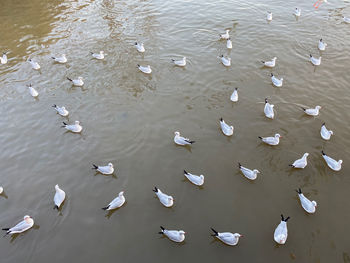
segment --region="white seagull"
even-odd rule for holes
[[[18,224],[11,228],[4,228],[1,230],[7,231],[6,234],[12,234],[21,233],[29,229],[34,225],[34,221],[30,216],[26,215],[25,217],[24,215],[24,220],[18,223]]]
[[[160,225],[161,231],[160,230],[159,234],[163,234],[168,237],[171,241],[177,242],[179,243],[184,241],[186,232],[185,232],[182,230],[168,230],[161,226]]]
[[[252,170],[245,167],[243,167],[239,162],[239,168],[245,177],[251,180],[255,180],[257,178],[257,174],[260,173],[259,170],[256,169]]]
[[[341,160],[337,161],[330,157],[325,154],[323,150],[322,151],[322,155],[328,166],[330,168],[335,171],[339,171],[341,170],[341,166],[343,161]]]
[[[32,84],[30,84],[26,87],[28,87],[30,94],[32,97],[37,97],[39,95],[37,91],[36,92],[35,88],[32,87]]]
[[[265,18],[269,21],[272,21],[272,12],[269,12],[268,10],[267,14],[267,18]]]
[[[226,58],[222,55],[221,54],[220,58],[223,65],[227,67],[231,66],[231,58]]]
[[[33,59],[28,59],[28,63],[29,61],[33,69],[38,70],[40,69],[40,67],[39,63],[32,60]]]
[[[315,213],[317,205],[316,201],[311,201],[303,195],[303,194],[300,188],[299,189],[295,191],[298,193],[298,197],[299,197],[301,204],[305,211],[309,213]]]
[[[230,126],[227,124],[225,122],[221,117],[220,119],[220,124],[222,132],[227,136],[231,136],[233,135],[234,127],[232,126]]]
[[[350,18],[348,17],[343,16],[343,21],[346,23],[350,23]]]
[[[52,57],[52,60],[53,58],[55,62],[60,63],[62,64],[67,62],[67,58],[66,58],[65,54],[63,54],[59,57]]]
[[[4,187],[0,186],[0,194],[4,193],[3,192],[3,188]]]
[[[281,215],[281,220],[280,224],[276,227],[274,234],[274,240],[279,244],[285,244],[286,241],[288,236],[287,221],[291,218],[288,216],[285,220],[282,214]]]
[[[75,123],[70,125],[66,124],[68,123],[63,122],[63,126],[61,127],[63,127],[69,131],[73,132],[74,133],[80,133],[82,131],[82,127],[79,122],[80,121],[75,121]]]
[[[100,60],[103,60],[105,58],[104,51],[99,51],[101,52],[97,53],[90,52],[93,58]]]
[[[72,79],[67,77],[68,80],[71,81],[74,86],[83,86],[84,84],[83,79],[80,75],[77,79]]]
[[[172,59],[172,62],[177,66],[183,67],[186,66],[186,57],[184,57],[180,60],[176,60]]]
[[[225,34],[221,34],[220,37],[221,39],[225,39],[226,40],[230,38],[229,31],[231,30],[226,30],[226,33]]]
[[[273,75],[275,74],[271,73],[271,80],[274,86],[278,87],[282,87],[283,83],[283,78],[278,79]]]
[[[314,108],[307,109],[302,107],[302,108],[305,113],[306,114],[312,116],[318,116],[319,114],[319,110],[323,107],[319,106],[317,106]]]
[[[124,191],[121,191],[116,198],[111,201],[107,206],[102,208],[103,210],[107,210],[107,211],[115,209],[121,207],[125,202]]]
[[[175,134],[174,141],[176,144],[184,146],[185,145],[190,145],[194,143],[195,143],[195,141],[191,141],[190,139],[182,137],[181,135],[180,137],[180,132],[177,131],[173,134]]]
[[[113,164],[112,163],[108,163],[108,165],[104,166],[98,166],[94,164],[93,163],[93,168],[91,169],[94,169],[103,174],[108,175],[113,174],[114,170]]]
[[[151,65],[143,66],[142,66],[138,64],[137,66],[141,72],[145,73],[146,74],[150,74],[152,71],[151,67],[149,66]]]
[[[300,17],[301,15],[301,9],[297,8],[295,8],[294,14],[296,17]]]
[[[314,57],[310,54],[310,59],[309,59],[312,64],[316,66],[319,66],[321,63],[321,57],[318,58],[318,59]]]
[[[238,100],[238,88],[235,88],[232,94],[231,95],[230,100],[233,102],[237,102]]]
[[[272,68],[275,67],[277,57],[274,57],[272,60],[268,61],[261,61],[264,65],[264,66]]]
[[[244,236],[238,233],[224,232],[218,232],[212,228],[210,229],[215,233],[211,235],[217,238],[224,243],[231,246],[234,246],[238,244],[240,236],[241,237],[243,237]]]
[[[273,119],[274,117],[274,105],[269,103],[266,97],[265,100],[264,113],[267,118]]]
[[[192,183],[198,186],[200,186],[204,184],[204,176],[202,175],[196,175],[189,173],[185,170],[184,171],[184,176]]]
[[[59,209],[59,208],[64,201],[65,199],[66,194],[65,193],[61,188],[60,190],[60,188],[56,183],[55,188],[55,190],[56,192],[54,196],[54,200],[55,206],[54,208]]]
[[[325,125],[325,123],[323,123],[321,127],[321,132],[320,130],[321,137],[325,140],[330,140],[331,135],[333,135],[333,131],[327,129]]]
[[[55,104],[52,106],[55,110],[56,110],[58,114],[64,117],[68,116],[69,114],[69,113],[64,106],[60,107]]]
[[[2,64],[6,64],[8,62],[8,58],[7,57],[6,52],[3,52],[2,58],[1,56],[0,59],[0,63]]]
[[[259,137],[261,136],[257,137],[263,141],[261,142],[263,142],[270,145],[278,145],[279,143],[280,138],[282,138],[282,136],[281,135],[277,133],[277,134],[274,135],[274,137]]]
[[[228,38],[226,44],[226,46],[228,49],[232,49],[232,42],[230,38]]]
[[[174,201],[173,197],[168,195],[164,193],[159,189],[156,186],[153,190],[159,199],[159,200],[165,207],[169,207],[173,206]]]
[[[323,42],[322,37],[319,41],[318,45],[318,49],[321,51],[324,51],[326,49],[327,45],[327,43]]]
[[[143,43],[135,42],[135,44],[134,44],[138,52],[142,53],[145,52],[144,44]]]
[[[302,169],[306,167],[307,165],[307,158],[309,155],[309,153],[303,153],[305,154],[301,157],[303,158],[298,159],[293,162],[293,164],[288,165],[292,167],[294,168],[298,168]]]

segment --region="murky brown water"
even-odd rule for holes
[[[113,1],[3,0],[0,7],[1,51],[8,50],[9,63],[0,67],[1,152],[0,157],[0,184],[5,188],[5,195],[0,196],[0,226],[5,227],[18,221],[27,213],[35,219],[35,228],[14,238],[0,238],[1,262],[164,262],[350,262],[349,235],[350,208],[348,204],[350,181],[349,177],[350,149],[349,125],[350,115],[349,82],[350,26],[341,22],[342,14],[350,15],[349,3],[341,1],[332,1],[315,12],[310,1],[208,1]],[[287,245],[278,247],[273,240],[273,233],[282,213],[291,216]],[[210,226],[222,231],[238,232],[244,235],[237,247],[226,246],[210,237]],[[182,229],[187,232],[185,244],[179,246],[157,235],[160,225],[173,229]],[[308,215],[302,210],[294,190],[300,186],[309,198],[319,203],[316,215]],[[282,88],[274,88],[270,82],[270,69],[262,68],[259,61],[277,56],[277,67],[272,71],[286,80]],[[122,190],[126,191],[127,205],[111,214],[100,210]],[[315,69],[307,60],[309,52],[318,56],[317,43],[321,36],[328,43],[321,66]],[[170,209],[163,208],[152,192],[154,185],[175,197],[175,206]],[[67,192],[67,199],[60,213],[53,209],[54,186],[57,182]],[[341,172],[332,172],[325,164],[320,154],[321,149],[344,162]],[[173,145],[173,133],[176,129],[196,141],[191,150]],[[103,176],[91,170],[91,163],[105,164],[111,161],[117,166],[115,176]],[[242,176],[237,168],[238,161],[249,167],[259,169],[261,173],[256,181],[250,182]],[[182,169],[205,176],[205,186],[199,189],[183,179]],[[283,137],[279,146],[273,148],[261,144],[256,136],[269,136],[278,131]],[[67,133],[60,127],[62,122],[80,120],[84,129],[81,135]],[[308,167],[301,171],[292,170],[287,166],[305,152],[310,152]],[[236,127],[234,135],[230,140],[221,133],[218,121],[221,116]],[[266,96],[275,104],[276,118],[271,121],[263,116],[263,101]],[[304,116],[299,106],[323,106],[320,116],[315,118]],[[216,39],[226,29],[230,29],[234,48],[228,53],[223,42]],[[321,139],[319,132],[323,121],[336,133],[328,142]],[[69,119],[58,116],[51,107],[53,103],[66,106],[70,113]],[[81,76],[86,80],[83,88],[73,88],[65,78]],[[171,66],[170,58],[188,57],[186,69]],[[149,77],[137,71],[137,63],[151,65],[154,71]],[[104,50],[107,55],[105,61],[93,61],[88,52]],[[49,56],[67,54],[68,63],[64,65],[54,64]],[[230,55],[233,65],[229,68],[223,67],[217,57],[222,54]],[[144,42],[146,50],[143,56],[132,47],[135,40]],[[40,94],[37,100],[31,98],[26,86],[31,82]],[[30,69],[27,58],[34,58],[42,65],[39,72]],[[239,87],[239,102],[234,104],[228,99],[235,87]],[[296,5],[302,9],[302,15],[297,22],[292,13]],[[269,25],[265,19],[267,10],[273,11],[274,19]]]

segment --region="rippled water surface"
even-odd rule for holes
[[[312,1],[263,1],[139,0],[117,1],[3,0],[0,7],[1,25],[0,51],[8,51],[9,63],[0,67],[0,96],[1,124],[0,181],[6,192],[0,196],[0,227],[7,227],[21,220],[26,213],[35,219],[35,227],[22,235],[0,238],[1,262],[223,262],[350,262],[349,229],[350,214],[349,197],[350,112],[349,85],[350,25],[342,23],[342,15],[350,16],[349,2],[333,0],[316,10],[312,6]],[[244,235],[237,247],[229,247],[210,237],[210,226],[220,231],[238,232]],[[292,217],[288,223],[289,235],[285,246],[276,246],[272,234],[280,219],[280,213]],[[160,225],[172,229],[186,230],[186,240],[181,246],[157,235]],[[316,215],[308,215],[301,209],[295,190],[298,186],[302,188],[306,196],[318,203]],[[155,185],[175,198],[175,206],[169,209],[162,206],[151,191]],[[127,202],[123,207],[111,213],[100,210],[124,189]],[[52,210],[55,183],[68,193],[62,211]],[[322,149],[332,157],[344,160],[341,172],[334,172],[327,167],[320,154]],[[205,176],[205,185],[199,188],[184,180],[183,169]],[[186,149],[173,144],[173,132],[177,130],[197,143]],[[113,162],[117,170],[113,176],[98,175],[91,168],[93,163],[104,165]],[[249,181],[238,171],[237,162],[261,171],[256,181]],[[283,136],[280,145],[272,147],[261,144],[257,136],[269,136],[277,132]],[[294,170],[287,166],[305,152],[310,153],[308,166],[303,170]],[[67,132],[61,127],[62,121],[71,122],[79,120],[84,128],[80,135]],[[219,128],[220,116],[236,128],[232,138],[224,137]],[[262,113],[266,96],[275,106],[276,118],[270,121]],[[321,114],[316,118],[305,116],[300,107],[311,107],[322,105]],[[329,142],[322,140],[319,131],[323,121],[335,133]],[[217,36],[229,28],[234,48],[228,52],[225,41],[219,41]],[[59,117],[52,108],[52,104],[65,105],[70,112],[69,118]],[[282,88],[272,87],[269,75],[271,71],[285,80]],[[184,56],[189,59],[186,68],[174,67],[169,61]],[[72,87],[66,77],[84,77],[85,87]],[[93,60],[88,52],[104,50],[107,55],[104,61]],[[316,68],[307,60],[310,53],[322,57],[322,65]],[[260,61],[278,57],[275,69],[263,68]],[[218,58],[221,53],[232,58],[232,67],[224,68]],[[39,99],[32,99],[26,87],[30,82],[39,91]],[[136,64],[149,65],[154,69],[150,76],[138,71]],[[51,58],[64,53],[68,59],[68,64],[55,64]],[[134,41],[145,42],[146,53],[140,55],[133,46]],[[318,51],[317,44],[321,37],[329,45],[324,53]],[[239,102],[233,103],[228,99],[236,86],[239,91]],[[32,70],[27,58],[32,58],[40,63],[41,71]],[[302,16],[297,20],[292,14],[296,6],[302,9]],[[266,22],[266,11],[273,11],[273,22]]]

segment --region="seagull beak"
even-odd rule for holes
[[[244,235],[240,235],[240,237],[244,237]]]

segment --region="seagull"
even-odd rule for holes
[[[1,56],[0,59],[0,63],[2,64],[6,64],[8,61],[7,57],[6,52],[3,52],[2,58]]]
[[[67,62],[67,58],[66,58],[65,54],[63,54],[59,57],[53,57],[51,58],[55,60],[54,61],[62,64]]]
[[[321,51],[324,51],[326,49],[327,45],[327,43],[323,42],[322,37],[319,41],[318,45],[318,49]]]
[[[105,175],[108,175],[113,174],[114,170],[113,164],[109,162],[107,166],[98,166],[93,164],[93,168],[91,169],[94,169],[101,173]]]
[[[185,170],[184,171],[184,176],[192,183],[198,186],[200,186],[204,184],[204,176],[202,175],[196,175],[189,173]]]
[[[72,79],[67,77],[68,80],[71,81],[74,86],[80,86],[80,87],[84,85],[83,79],[80,75],[77,79]]]
[[[330,140],[331,135],[333,135],[333,131],[327,129],[325,125],[325,123],[323,123],[321,127],[321,132],[320,130],[321,137],[325,140]]]
[[[59,208],[64,201],[65,199],[66,194],[65,193],[61,188],[60,190],[60,188],[56,183],[55,188],[56,192],[54,198],[55,207],[53,208],[59,209]]]
[[[230,38],[229,31],[231,30],[226,30],[226,33],[225,34],[221,34],[220,37],[221,39],[225,39],[226,40]]]
[[[175,134],[174,141],[176,144],[184,146],[182,145],[190,145],[194,143],[195,143],[195,141],[191,141],[190,139],[182,137],[181,135],[180,137],[180,132],[177,131],[173,134]]]
[[[264,66],[272,68],[275,67],[277,57],[275,57],[270,61],[261,61],[264,65]]]
[[[82,131],[82,127],[79,122],[80,121],[75,121],[75,124],[68,125],[67,123],[63,122],[63,126],[61,126],[67,129],[67,130],[72,132],[75,133],[80,133]]]
[[[239,162],[239,168],[245,177],[251,180],[255,180],[257,178],[257,174],[260,173],[257,169],[251,170],[245,167],[243,167]]]
[[[60,107],[55,104],[51,107],[55,108],[55,109],[59,115],[63,116],[64,117],[68,116],[69,114],[69,113],[64,106]]]
[[[263,141],[261,142],[263,142],[270,145],[278,145],[279,143],[279,139],[283,137],[279,135],[281,134],[279,134],[278,133],[273,136],[275,137],[259,137],[261,136],[257,137]]]
[[[330,168],[335,171],[339,171],[341,170],[341,166],[343,161],[341,160],[337,161],[330,157],[325,154],[323,150],[322,151],[322,155],[328,166]]]
[[[318,59],[314,57],[310,54],[310,61],[313,65],[318,66],[321,64],[321,57],[318,58]]]
[[[116,198],[111,201],[107,206],[102,208],[103,210],[107,210],[107,211],[115,209],[121,207],[125,202],[124,191],[121,191]]]
[[[269,12],[268,10],[267,15],[267,19],[268,21],[272,21],[272,12]]]
[[[266,97],[265,99],[265,103],[264,112],[266,117],[272,119],[274,118],[274,105],[269,103]]]
[[[7,231],[6,234],[12,234],[21,233],[29,229],[34,225],[34,221],[30,216],[26,215],[25,217],[24,215],[24,220],[18,223],[18,224],[11,228],[4,228],[1,230]]]
[[[285,220],[282,214],[281,215],[281,220],[280,224],[276,227],[274,234],[274,240],[279,244],[285,244],[288,235],[287,222],[290,218],[289,215]]]
[[[134,44],[138,52],[142,53],[145,52],[144,44],[142,43],[135,42],[135,44]]]
[[[220,124],[222,132],[227,136],[232,136],[233,134],[234,127],[232,126],[230,126],[227,124],[225,122],[221,117],[220,119]]]
[[[318,116],[319,114],[319,110],[323,107],[319,106],[317,106],[314,108],[307,109],[302,107],[302,108],[305,113],[306,114],[312,116]]]
[[[3,188],[4,187],[0,186],[0,194],[4,193],[3,192]]]
[[[100,60],[103,60],[105,56],[104,53],[104,51],[100,51],[99,53],[95,53],[91,52],[89,53],[91,54],[93,58]]]
[[[229,49],[232,49],[232,43],[231,38],[228,38],[226,43],[226,47]]]
[[[238,100],[238,88],[235,88],[230,98],[231,101],[233,102],[237,102]]]
[[[231,58],[226,58],[222,55],[221,54],[220,58],[223,65],[227,67],[231,66]]]
[[[152,70],[150,66],[151,65],[143,66],[142,66],[138,64],[139,65],[137,65],[140,71],[146,74],[150,74],[152,71]]]
[[[32,84],[30,84],[26,86],[29,88],[30,95],[33,97],[37,97],[39,95],[37,91],[32,87]]]
[[[343,21],[346,23],[350,23],[350,18],[348,17],[343,16]]]
[[[180,60],[176,60],[172,59],[172,62],[177,66],[183,67],[186,66],[186,57],[182,57],[184,58]]]
[[[173,197],[166,194],[162,192],[161,191],[161,190],[156,187],[153,190],[159,199],[159,200],[165,207],[169,207],[173,206],[174,201]]]
[[[271,79],[274,86],[278,87],[282,87],[283,83],[283,78],[279,79],[276,78],[272,72],[271,74]]]
[[[33,69],[38,70],[40,69],[40,67],[39,63],[32,60],[33,59],[28,59],[28,63],[29,61]]]
[[[294,168],[300,168],[302,169],[306,167],[307,165],[307,158],[309,155],[309,153],[304,153],[303,157],[299,159],[298,159],[288,166],[290,166]]]
[[[300,17],[301,15],[301,9],[297,8],[295,8],[294,14],[296,17]]]
[[[240,236],[241,237],[243,237],[244,236],[238,233],[233,233],[235,234],[228,232],[218,232],[212,228],[210,229],[215,233],[211,235],[217,238],[224,243],[231,246],[234,246],[238,244]]]
[[[161,231],[160,230],[159,234],[163,234],[168,237],[171,241],[177,242],[179,243],[184,241],[186,232],[185,232],[182,230],[176,231],[178,230],[168,230],[161,226],[160,225]]]
[[[303,194],[300,188],[299,189],[295,191],[298,193],[298,197],[299,197],[301,204],[305,211],[309,213],[315,213],[317,205],[316,201],[311,201],[303,195]]]

